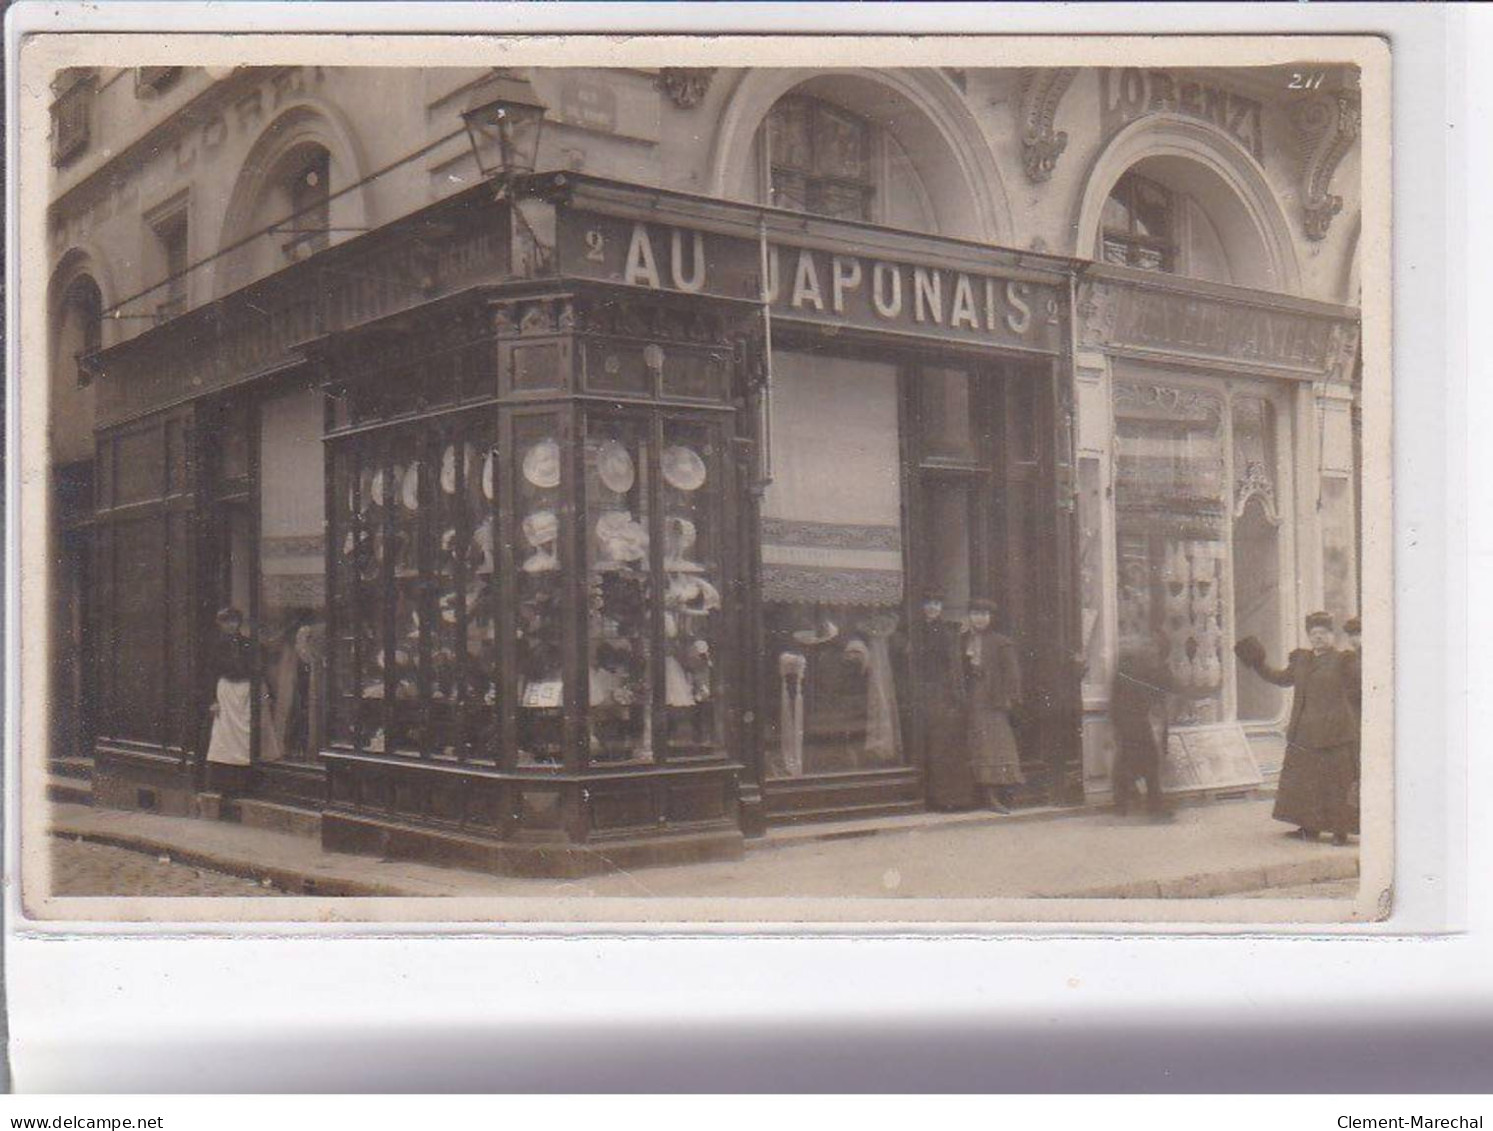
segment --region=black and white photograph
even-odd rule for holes
[[[22,426],[19,529],[22,906],[34,921],[395,919],[464,922],[1353,924],[1393,913],[1394,775],[1388,275],[1389,49],[1352,36],[870,41],[562,41],[38,36],[20,47]]]

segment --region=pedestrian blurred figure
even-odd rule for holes
[[[1321,830],[1332,832],[1334,844],[1347,845],[1349,835],[1360,831],[1355,785],[1359,732],[1357,703],[1362,691],[1357,655],[1334,648],[1334,625],[1331,615],[1318,611],[1305,618],[1310,648],[1293,650],[1283,670],[1266,665],[1263,645],[1252,636],[1239,641],[1234,648],[1239,660],[1269,682],[1294,689],[1285,756],[1280,775],[1273,818],[1298,826],[1301,838],[1314,841]]]
[[[1167,744],[1167,703],[1171,677],[1165,661],[1170,645],[1164,635],[1158,634],[1147,643],[1131,645],[1120,652],[1110,703],[1110,715],[1116,741],[1116,754],[1112,776],[1116,812],[1125,816],[1136,793],[1136,779],[1145,781],[1147,811],[1154,819],[1165,820],[1172,816],[1161,792],[1161,760]]]
[[[1014,641],[991,628],[995,603],[984,598],[971,601],[969,623],[961,637],[960,654],[965,702],[966,731],[972,773],[981,804],[995,812],[1009,813],[1015,786],[1024,783],[1015,736],[1010,723],[1010,713],[1022,700],[1021,674]]]

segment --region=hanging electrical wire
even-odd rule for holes
[[[156,316],[125,313],[123,309],[199,269],[250,244],[256,240],[272,234],[301,217],[326,208],[330,202],[367,185],[425,156],[453,140],[467,136],[464,126],[427,143],[416,150],[333,192],[311,204],[248,234],[149,286],[120,300],[105,311],[103,317],[112,321]]]

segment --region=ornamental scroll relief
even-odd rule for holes
[[[1333,218],[1342,210],[1343,197],[1330,191],[1332,179],[1338,166],[1357,140],[1360,132],[1361,111],[1358,93],[1349,89],[1315,95],[1295,103],[1290,110],[1290,118],[1297,132],[1302,155],[1301,171],[1303,224],[1308,239],[1319,241],[1325,239]]]
[[[1022,145],[1022,159],[1027,178],[1034,183],[1044,183],[1050,179],[1058,159],[1067,147],[1068,133],[1055,129],[1055,119],[1059,104],[1080,70],[1076,67],[1059,68],[1022,68],[1020,75],[1019,127]]]

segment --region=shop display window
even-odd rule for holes
[[[725,650],[723,635],[723,538],[722,441],[717,426],[670,418],[663,421],[663,445],[660,455],[663,545],[662,566],[665,581],[663,608],[665,741],[673,751],[695,751],[717,746],[723,741],[722,672]]]
[[[589,752],[592,763],[618,761],[653,762],[652,700],[656,679],[652,647],[654,594],[651,561],[651,488],[652,446],[646,417],[588,417],[584,449],[587,516],[587,653],[589,688]]]
[[[565,548],[569,545],[565,490],[567,478],[558,413],[517,417],[512,424],[513,454],[510,471],[515,506],[512,566],[516,592],[517,737],[519,765],[558,764],[564,751],[564,710],[568,700],[565,671],[566,572],[570,565]]]
[[[437,759],[493,761],[496,748],[497,688],[493,582],[494,449],[491,425],[476,414],[441,418],[416,427],[341,439],[334,445],[331,536],[334,540],[331,718],[333,743],[375,753],[396,753]]]
[[[1234,641],[1248,635],[1260,639],[1268,654],[1279,655],[1287,642],[1281,628],[1279,450],[1276,409],[1268,396],[1239,393],[1228,399],[1223,392],[1188,385],[1118,381],[1115,389],[1118,648],[1144,650],[1165,642],[1171,722],[1180,725],[1204,725],[1238,719],[1272,720],[1283,709],[1280,692],[1255,680],[1229,682]]]
[[[1196,388],[1120,383],[1116,384],[1116,502],[1119,560],[1118,613],[1121,650],[1149,650],[1159,635],[1166,642],[1166,664],[1172,680],[1171,720],[1179,725],[1224,722],[1223,669],[1225,651],[1223,587],[1227,537],[1225,401],[1220,394]]]
[[[785,778],[895,766],[904,763],[901,700],[904,696],[902,611],[904,592],[898,371],[893,365],[851,359],[784,353],[775,358],[778,381],[773,420],[777,458],[774,481],[763,500],[764,706],[769,776]]]

